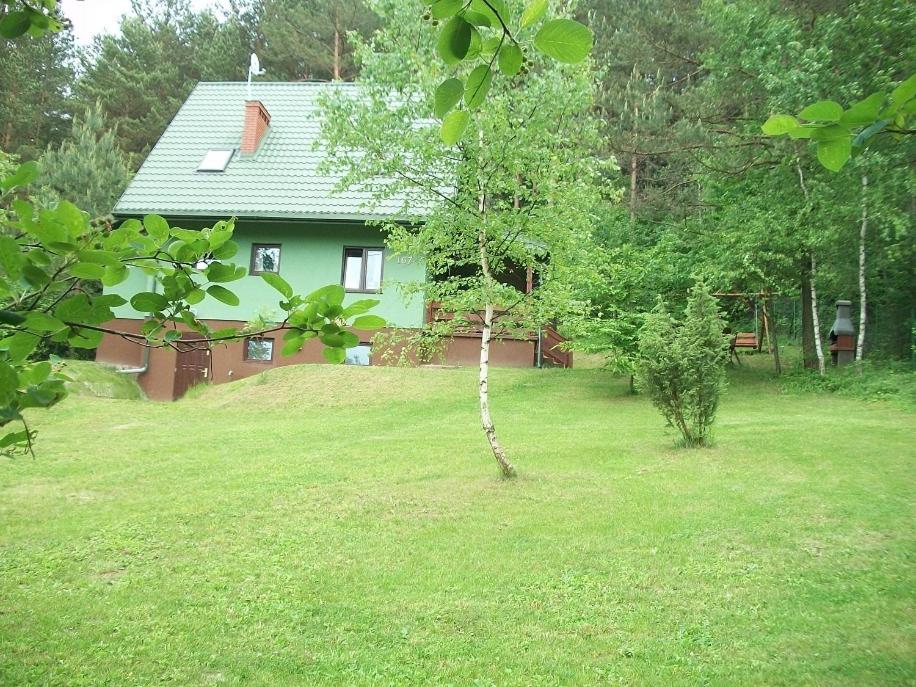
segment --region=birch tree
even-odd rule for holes
[[[807,293],[802,293],[800,298],[809,300],[809,307],[811,312],[813,341],[815,350],[819,374],[824,375],[826,370],[821,335],[816,282],[817,270],[816,259],[812,248],[810,255],[809,275],[807,281]],[[799,157],[796,155],[795,164],[799,180],[799,185],[802,191],[805,203],[801,213],[802,218],[806,217],[811,211],[810,195],[805,180],[804,174]]]
[[[856,349],[856,360],[862,360],[865,336],[867,315],[866,269],[866,237],[868,222],[867,193],[868,189],[868,176],[864,174],[861,178],[862,188],[862,204],[858,258],[858,282],[860,298],[860,318]]]
[[[583,258],[593,220],[591,213],[600,199],[602,165],[591,157],[586,146],[601,134],[590,112],[594,99],[588,65],[566,65],[531,51],[524,71],[494,79],[475,67],[464,84],[454,77],[442,83],[443,67],[434,54],[434,39],[407,3],[379,3],[374,7],[387,27],[355,49],[363,81],[357,96],[344,92],[324,101],[323,132],[333,165],[345,172],[342,185],[371,192],[370,207],[386,203],[406,190],[410,199],[397,211],[403,221],[384,223],[389,249],[403,255],[422,256],[426,266],[426,281],[403,286],[408,296],[420,293],[455,318],[434,323],[439,336],[467,328],[481,333],[478,390],[481,424],[502,476],[513,477],[515,469],[499,441],[490,410],[490,344],[496,338],[525,333],[562,316],[571,299],[571,276]],[[448,140],[448,116],[442,129],[430,115],[442,116],[463,100],[464,125],[458,142]],[[498,43],[475,47],[497,61],[500,48]]]

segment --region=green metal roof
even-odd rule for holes
[[[314,146],[320,130],[318,95],[328,89],[340,89],[356,93],[356,85],[342,83],[270,82],[252,83],[251,98],[262,102],[271,116],[269,129],[255,154],[246,157],[239,153],[247,92],[246,82],[202,82],[197,85],[156,144],[116,205],[113,213],[120,216],[154,213],[170,216],[181,216],[356,220],[399,216],[406,198],[391,198],[373,206],[371,193],[353,189],[334,193],[341,176],[318,173],[318,167],[325,154]],[[198,172],[197,168],[209,150],[233,147],[236,151],[224,172]]]

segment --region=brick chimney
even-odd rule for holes
[[[267,131],[270,121],[270,115],[266,108],[259,100],[246,100],[245,105],[245,113],[240,150],[241,154],[252,154],[256,152]]]

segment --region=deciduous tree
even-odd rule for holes
[[[424,256],[427,281],[407,287],[455,314],[451,328],[471,327],[481,332],[478,396],[483,430],[504,477],[516,472],[498,438],[491,416],[489,386],[490,341],[495,337],[532,330],[557,316],[570,301],[569,274],[581,259],[600,194],[600,168],[582,142],[600,135],[590,112],[593,94],[587,65],[567,66],[536,51],[528,52],[528,74],[520,74],[521,61],[496,79],[489,70],[509,43],[499,22],[451,11],[452,30],[467,34],[468,45],[459,46],[465,58],[477,31],[469,21],[487,22],[496,41],[475,44],[480,53],[465,80],[452,75],[446,80],[434,50],[449,64],[463,62],[441,46],[450,34],[447,26],[436,36],[425,30],[412,7],[378,2],[377,9],[386,27],[369,42],[358,42],[356,53],[362,76],[359,95],[331,98],[326,102],[323,133],[334,162],[346,172],[342,185],[370,190],[376,203],[407,191],[409,199],[401,209],[404,222],[387,223],[388,245],[399,253]],[[510,4],[499,17],[518,17],[516,5]],[[533,289],[527,289],[525,275],[529,270],[537,279]],[[444,118],[441,130],[430,117],[431,113]]]

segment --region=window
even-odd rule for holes
[[[383,259],[383,248],[373,248],[346,247],[344,253],[342,283],[347,291],[364,292],[377,292],[381,291]]]
[[[359,344],[358,346],[346,349],[345,365],[358,365],[367,366],[370,364],[371,350],[371,344]]]
[[[234,149],[213,149],[208,151],[197,168],[198,172],[224,172],[234,153]]]
[[[281,246],[277,244],[255,244],[252,246],[251,261],[249,273],[253,275],[270,272],[279,273]]]
[[[245,340],[244,359],[253,362],[272,362],[274,339],[261,337],[250,337]]]

